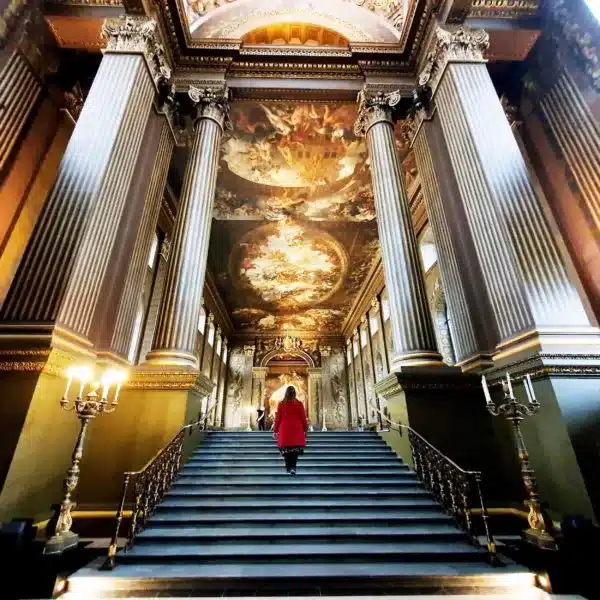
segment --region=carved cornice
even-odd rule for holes
[[[395,109],[399,104],[402,98],[401,92],[398,90],[387,93],[377,93],[371,96],[368,91],[361,90],[358,95],[358,116],[354,128],[355,135],[363,137],[373,125],[382,122],[388,122],[394,125],[395,121]]]
[[[452,62],[485,62],[484,54],[489,47],[489,34],[484,30],[480,29],[476,30],[464,27],[451,31],[438,27],[434,33],[431,46],[427,54],[425,65],[419,76],[419,85],[423,87],[428,86],[434,94],[448,64]]]
[[[162,368],[151,368],[145,365],[140,365],[130,376],[130,380],[124,385],[125,389],[131,389],[181,391],[194,391],[204,396],[209,395],[213,390],[216,385],[204,375],[192,369]]]
[[[598,41],[600,37],[600,26],[595,19],[584,19],[581,14],[577,14],[572,10],[572,0],[551,0],[549,9],[550,21],[550,35],[559,48],[566,46],[576,63],[585,74],[590,84],[596,92],[600,93],[600,54],[598,48]]]
[[[228,76],[242,78],[251,78],[258,77],[262,78],[309,79],[364,79],[360,68],[357,64],[349,63],[299,62],[247,61],[240,60],[232,63],[228,71]]]
[[[45,373],[61,377],[65,377],[65,371],[71,366],[76,363],[85,362],[89,362],[89,357],[84,357],[55,348],[49,349],[4,349],[0,350],[0,372],[16,372]]]
[[[123,17],[112,19],[107,19],[102,26],[102,35],[108,40],[104,53],[141,53],[145,58],[152,78],[158,89],[160,83],[170,79],[171,73],[164,47],[161,41],[158,24],[155,20],[142,17],[133,17],[128,15]]]
[[[124,5],[123,0],[46,0],[46,4],[53,5],[80,7],[123,7]]]

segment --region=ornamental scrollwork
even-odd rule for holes
[[[210,119],[214,121],[224,130],[231,129],[229,97],[229,91],[226,86],[215,88],[200,88],[190,85],[188,91],[188,96],[194,106],[196,112],[194,122],[196,122],[201,119]]]
[[[371,95],[362,90],[358,93],[358,116],[354,128],[355,135],[360,137],[364,136],[371,127],[377,123],[382,122],[388,122],[394,124],[396,109],[399,105],[402,98],[401,92],[398,90],[386,93],[381,92]]]
[[[107,19],[102,26],[102,34],[107,40],[106,51],[131,53],[138,52],[144,55],[151,73],[154,83],[158,86],[171,78],[171,70],[167,63],[166,55],[164,47],[160,40],[158,25],[155,19],[128,16],[112,19]]]
[[[463,62],[485,62],[484,55],[489,47],[489,35],[484,29],[472,29],[463,27],[450,31],[438,27],[434,35],[432,46],[427,55],[424,67],[419,76],[418,84],[421,88],[429,87],[434,93],[448,63],[456,61]]]

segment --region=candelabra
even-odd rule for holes
[[[490,395],[485,376],[482,376],[482,385],[486,400],[487,409],[494,416],[503,416],[511,423],[513,430],[521,471],[521,477],[528,497],[525,503],[529,507],[528,520],[529,528],[524,531],[524,537],[527,541],[536,545],[541,548],[556,550],[556,543],[551,533],[552,525],[547,516],[542,509],[537,487],[535,472],[530,463],[529,456],[521,431],[521,422],[527,417],[532,416],[539,410],[540,405],[536,398],[530,376],[526,376],[523,381],[529,404],[518,403],[514,395],[510,376],[507,372],[506,380],[502,380],[503,398],[498,400],[493,400]]]
[[[80,430],[72,453],[71,462],[63,485],[64,497],[49,524],[49,531],[53,531],[53,535],[47,540],[44,550],[44,554],[61,554],[65,551],[78,545],[79,536],[71,531],[72,521],[72,516],[71,512],[75,505],[71,498],[78,484],[80,475],[80,464],[82,459],[86,432],[91,421],[98,415],[111,413],[116,410],[120,389],[126,378],[126,372],[115,369],[109,369],[104,372],[99,383],[91,383],[89,391],[84,395],[86,386],[93,381],[93,369],[88,366],[70,368],[67,372],[68,379],[65,391],[60,401],[61,408],[66,411],[74,411],[80,422]],[[79,382],[79,389],[77,397],[71,405],[68,397],[71,386],[74,380]],[[115,387],[113,399],[109,404],[108,398],[113,384]],[[101,395],[96,391],[101,387]]]

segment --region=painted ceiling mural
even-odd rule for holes
[[[223,145],[208,262],[238,330],[264,332],[287,330],[329,333],[337,333],[376,256],[379,247],[367,153],[364,141],[355,137],[352,131],[357,109],[353,104],[239,101],[232,105],[233,132]]]

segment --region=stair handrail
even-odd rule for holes
[[[119,534],[124,514],[127,494],[131,480],[134,478],[134,501],[131,513],[131,519],[127,536],[126,549],[132,545],[137,534],[142,531],[147,521],[163,498],[166,493],[170,490],[183,465],[183,446],[186,433],[192,435],[194,431],[206,430],[206,423],[208,418],[217,405],[216,400],[198,420],[182,427],[172,439],[163,447],[139,470],[125,472],[120,500],[117,508],[115,531],[109,545],[107,558],[100,569],[105,570],[111,570],[115,568]]]
[[[482,471],[464,469],[437,448],[413,428],[405,424],[392,421],[385,413],[377,409],[381,417],[402,436],[406,430],[413,460],[413,468],[418,478],[425,487],[454,519],[458,526],[465,531],[474,545],[481,545],[475,533],[472,516],[471,498],[475,495],[481,507],[481,515],[485,530],[488,558],[491,564],[496,565],[502,564],[497,555],[495,542],[489,526],[489,515],[484,500],[482,488]],[[444,462],[447,468],[441,467]]]

